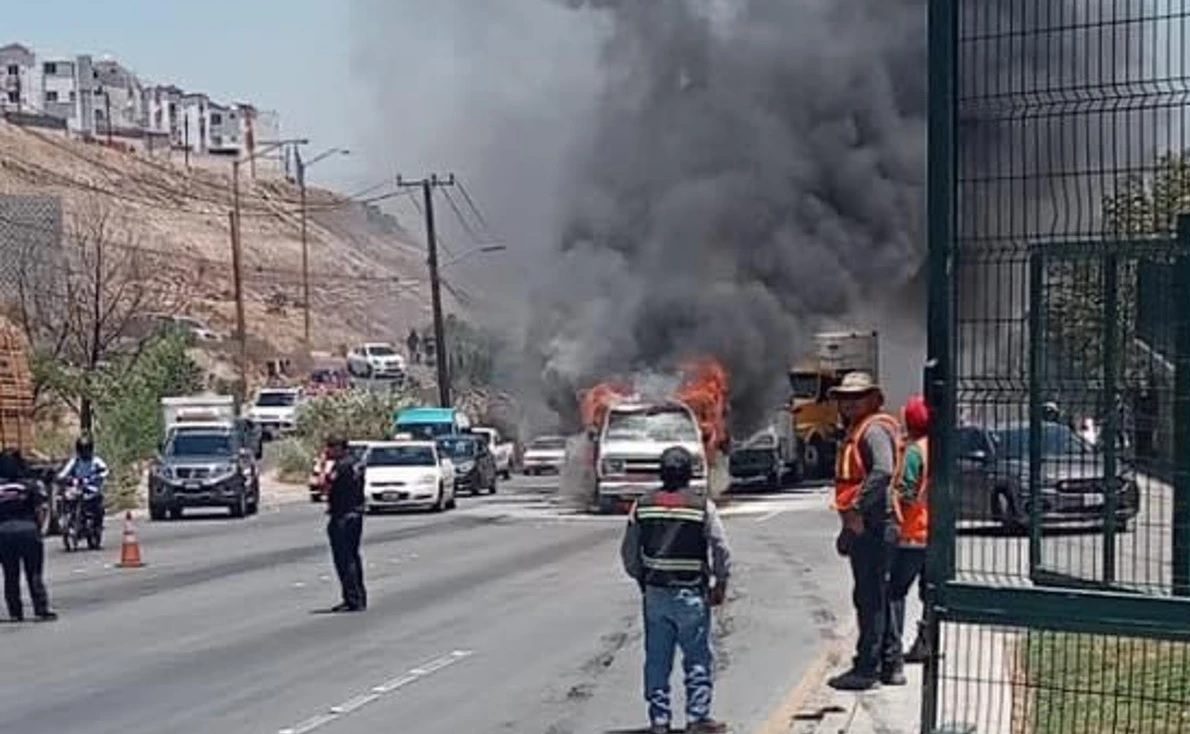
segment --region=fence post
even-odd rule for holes
[[[1174,302],[1172,312],[1175,316],[1175,335],[1174,362],[1175,368],[1173,452],[1174,471],[1173,486],[1172,569],[1172,588],[1174,596],[1190,596],[1190,215],[1182,214],[1177,219],[1177,257],[1175,261],[1172,295]]]

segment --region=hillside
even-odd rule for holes
[[[124,251],[136,251],[141,267],[180,312],[206,319],[217,332],[231,333],[235,322],[228,212],[232,209],[230,159],[223,174],[216,165],[188,170],[178,163],[73,140],[53,132],[22,128],[0,120],[0,195],[60,196],[67,242],[71,239],[72,225],[101,211],[121,228],[119,240]],[[313,348],[327,350],[364,338],[400,338],[414,325],[423,326],[430,317],[423,249],[393,216],[383,213],[375,203],[352,201],[336,193],[311,187],[307,189]],[[303,332],[299,190],[275,173],[252,180],[246,165],[240,175],[247,328],[254,358],[265,358],[300,348]],[[44,240],[31,239],[28,225],[0,220],[0,252],[13,253],[23,239],[44,247]]]

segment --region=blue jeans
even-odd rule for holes
[[[645,667],[645,695],[652,724],[668,724],[672,719],[669,681],[676,647],[681,647],[685,680],[687,718],[690,723],[709,719],[711,710],[713,661],[710,640],[711,617],[710,608],[701,589],[647,586],[644,593]]]

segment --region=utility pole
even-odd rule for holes
[[[301,230],[302,267],[304,339],[307,352],[311,351],[311,314],[307,222],[307,203],[305,173],[305,165],[301,158],[298,146],[294,146],[296,169],[300,190]]]
[[[414,181],[406,181],[399,175],[396,182],[398,187],[408,188],[421,187],[424,198],[429,275],[430,279],[435,341],[435,354],[440,407],[447,408],[452,406],[450,386],[450,373],[445,338],[445,331],[441,299],[441,287],[438,269],[437,241],[434,222],[433,203],[433,190],[438,187],[454,186],[455,180],[453,173],[443,180],[435,174],[429,177]]]
[[[107,142],[110,148],[112,145],[112,127],[111,108],[110,91],[105,88],[104,90],[105,108],[105,118],[107,125]]]
[[[239,388],[237,397],[242,406],[247,397],[247,356],[246,325],[243,288],[243,264],[240,234],[240,211],[238,191],[238,179],[239,165],[237,160],[233,164],[234,192],[233,211],[229,213],[230,221],[234,294],[236,307],[236,331],[238,342],[238,358]]]
[[[189,115],[187,114],[183,117],[184,137],[184,150],[185,166],[189,171],[190,165],[190,134]]]

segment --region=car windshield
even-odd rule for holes
[[[439,445],[445,453],[452,457],[459,458],[470,458],[475,456],[477,452],[478,446],[477,440],[473,439],[453,438],[439,440]]]
[[[380,345],[378,346],[371,346],[366,349],[371,356],[391,356],[397,354],[392,347]]]
[[[565,440],[561,438],[538,438],[531,442],[529,448],[539,450],[563,450],[565,447]]]
[[[176,432],[167,445],[165,453],[170,456],[230,456],[232,452],[232,443],[229,435],[220,433],[206,433]]]
[[[348,449],[348,453],[354,461],[361,461],[366,453],[368,446],[365,444],[349,444]]]
[[[285,407],[294,405],[296,401],[296,395],[288,392],[264,392],[258,396],[255,404],[260,407]]]
[[[819,392],[819,376],[815,373],[790,373],[789,378],[793,396],[800,399],[812,399],[817,397]]]
[[[682,441],[695,442],[700,440],[698,428],[684,411],[673,409],[657,409],[648,411],[630,412],[613,412],[609,414],[606,438],[614,440]]]
[[[384,446],[382,447],[373,447],[367,454],[366,466],[372,467],[421,466],[435,466],[435,457],[433,449],[427,446]]]
[[[1070,428],[1062,424],[1046,423],[1041,426],[1041,456],[1059,456],[1082,453],[1089,450],[1089,446]],[[1029,454],[1029,426],[1020,426],[993,432],[993,440],[1001,457],[1012,459],[1027,459]]]
[[[418,440],[434,440],[441,436],[445,436],[455,433],[454,426],[449,423],[428,423],[424,424],[397,425],[397,433],[406,433]]]

